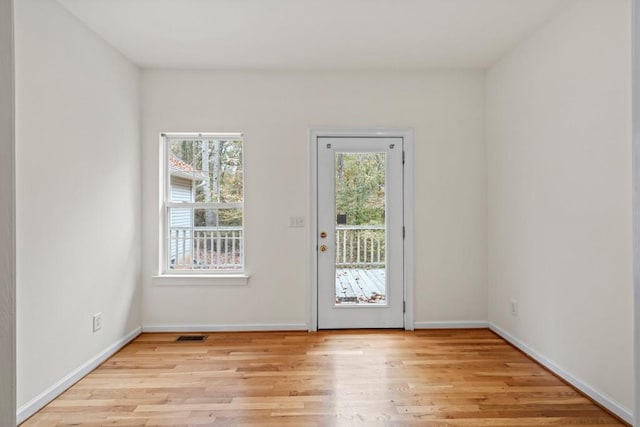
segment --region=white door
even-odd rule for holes
[[[403,138],[361,137],[355,138],[317,137],[318,209],[317,263],[318,267],[318,329],[351,328],[404,328],[403,265]]]

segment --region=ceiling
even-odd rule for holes
[[[434,69],[481,69],[489,66],[563,8],[570,0],[58,0],[63,6],[136,64],[148,68],[279,70]]]

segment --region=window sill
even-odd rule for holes
[[[237,274],[232,273],[228,274],[166,274],[154,276],[152,278],[152,284],[155,286],[242,286],[247,285],[250,277],[249,273],[239,273]]]

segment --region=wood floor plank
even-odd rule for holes
[[[488,330],[425,330],[412,332],[391,330],[355,330],[351,331],[210,333],[204,342],[176,342],[177,334],[143,334],[23,424],[27,427],[95,426],[352,426],[472,426],[477,427],[532,426],[619,426],[624,424]]]

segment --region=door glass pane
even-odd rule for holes
[[[386,153],[363,153],[339,152],[335,155],[335,204],[336,208],[335,223],[336,261],[335,301],[336,305],[386,305],[387,292],[386,279],[386,241],[385,211]]]

